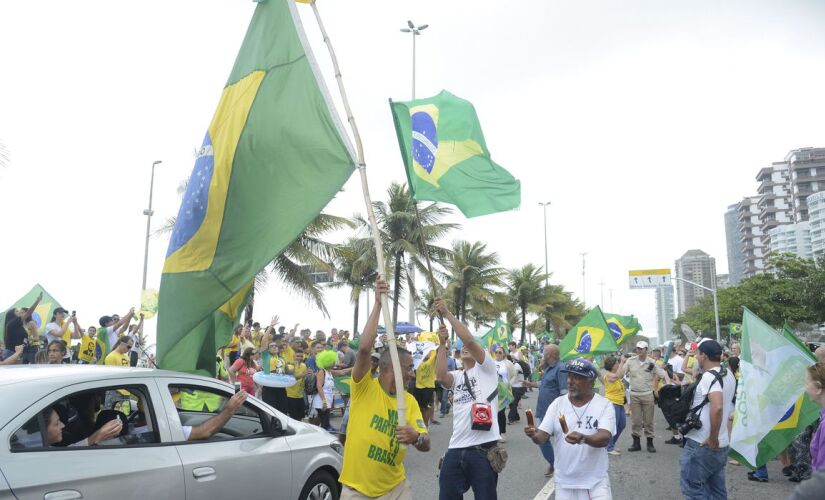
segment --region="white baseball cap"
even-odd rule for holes
[[[647,349],[649,347],[647,342],[645,341],[638,341],[636,345],[636,349],[637,348]]]

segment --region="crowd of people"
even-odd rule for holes
[[[616,444],[630,419],[632,443],[627,453],[656,453],[654,418],[657,407],[665,414],[671,433],[665,443],[682,447],[680,458],[680,489],[687,499],[726,499],[725,473],[728,465],[740,465],[728,456],[739,370],[739,345],[733,342],[727,349],[711,338],[667,347],[666,352],[639,340],[634,353],[578,358],[562,363],[558,343],[549,342],[525,346],[512,342],[484,347],[452,313],[441,298],[433,306],[443,320],[435,337],[413,334],[397,338],[406,410],[404,422],[399,422],[395,378],[387,335],[379,335],[380,295],[389,291],[385,282],[379,280],[373,309],[360,336],[333,328],[330,333],[280,326],[276,315],[264,329],[258,322],[237,326],[226,346],[216,352],[215,366],[218,379],[235,384],[240,394],[256,396],[293,419],[306,421],[338,434],[345,443],[342,498],[412,498],[403,463],[408,444],[425,453],[430,450],[429,428],[452,413],[452,430],[446,453],[439,460],[439,499],[458,499],[471,489],[476,499],[497,498],[498,475],[507,463],[507,427],[527,417],[523,433],[535,443],[547,464],[545,476],[555,478],[557,500],[612,498],[609,476],[610,457],[623,454]],[[82,327],[75,313],[57,307],[42,333],[31,313],[39,304],[40,297],[30,306],[7,311],[1,364],[101,363],[118,366],[154,365],[153,357],[143,352],[143,317],[130,310],[125,314],[101,316],[96,326]],[[788,480],[801,483],[792,497],[796,500],[816,498],[825,485],[825,434],[818,421],[803,431],[779,457]],[[806,371],[806,390],[811,399],[825,408],[825,347],[814,352],[819,361]],[[282,388],[257,385],[254,376],[259,371],[294,376],[294,385]],[[665,402],[675,394],[689,400],[693,419],[674,419]],[[56,411],[49,410],[50,439],[60,443],[63,430]],[[768,482],[765,466],[746,473],[750,481]],[[218,418],[210,430],[189,430],[198,440],[220,428]],[[334,429],[329,418],[334,410],[342,412],[341,426]],[[535,414],[521,402],[527,397],[536,397]],[[420,352],[422,340],[435,342],[436,347]],[[342,376],[347,379],[344,389],[335,383]],[[454,344],[448,336],[448,326],[456,336]],[[105,433],[117,433],[115,421]],[[101,352],[99,339],[105,339],[106,352]],[[233,399],[230,414],[240,403]]]

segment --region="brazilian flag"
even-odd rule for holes
[[[293,0],[269,0],[258,3],[236,60],[204,138],[179,211],[166,256],[159,294],[157,337],[159,365],[163,368],[214,376],[214,352],[229,342],[231,332],[248,298],[254,276],[282,252],[321,211],[351,175],[355,165],[355,155],[334,108],[306,38]]]
[[[481,337],[481,342],[488,350],[495,344],[499,344],[507,350],[506,347],[507,343],[512,340],[511,329],[507,323],[497,319],[496,323],[493,328]]]
[[[487,148],[476,112],[472,104],[446,91],[433,97],[406,102],[390,102],[397,136],[411,191],[416,200],[440,201],[456,205],[466,217],[474,217],[514,209],[520,205],[520,182],[507,171],[493,161]]]
[[[618,348],[613,335],[599,307],[595,306],[573,327],[561,341],[559,347],[562,361],[587,356],[616,352]]]
[[[351,373],[343,375],[335,376],[333,379],[335,387],[341,395],[349,395],[351,389],[350,385],[352,381]],[[365,376],[372,376],[368,372]]]
[[[29,307],[33,305],[39,294],[43,294],[42,298],[33,312],[31,317],[36,323],[38,330],[41,335],[44,333],[46,324],[51,321],[52,315],[55,309],[62,307],[57,300],[52,297],[40,284],[35,284],[33,288],[9,307],[0,312],[0,339],[5,338],[5,333],[6,315],[8,311],[19,308]]]
[[[609,313],[604,313],[604,317],[617,345],[621,345],[631,336],[642,330],[641,326],[638,321],[634,316],[626,316]]]

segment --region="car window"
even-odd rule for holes
[[[50,402],[41,408],[19,429],[11,436],[10,447],[11,451],[54,450],[71,448],[125,446],[155,444],[160,442],[155,416],[147,388],[141,385],[124,385],[77,392]],[[108,421],[121,420],[122,430],[118,436],[104,436],[102,430]]]
[[[203,425],[207,428],[206,422],[213,418],[221,419],[219,415],[232,395],[230,392],[201,386],[183,385],[169,385],[169,391],[175,404],[183,431],[184,437],[188,439],[193,428]],[[248,402],[242,405],[228,419],[224,425],[217,430],[208,440],[236,439],[263,436],[266,428],[265,421],[266,416]]]

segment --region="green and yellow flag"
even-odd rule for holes
[[[637,333],[642,329],[637,319],[633,316],[626,316],[610,313],[603,313],[607,324],[617,345],[621,345],[631,336]]]
[[[39,293],[43,292],[43,296],[32,315],[32,319],[36,322],[39,332],[44,333],[46,324],[50,321],[55,308],[62,307],[41,285],[36,284],[31,290],[13,304],[0,312],[0,338],[5,338],[5,333],[6,315],[9,310],[25,307],[30,307],[35,301]]]
[[[618,348],[610,329],[599,307],[595,306],[573,327],[561,341],[559,346],[562,362],[579,357],[616,352]]]
[[[778,332],[745,307],[743,314],[740,365],[740,371],[729,455],[754,469],[765,464],[786,448],[803,429],[819,418],[820,407],[810,399],[805,390],[805,369],[817,361],[808,348],[798,340],[786,323],[782,331]]]
[[[489,350],[493,344],[499,344],[507,350],[506,347],[507,343],[512,340],[511,329],[507,323],[497,319],[496,323],[493,328],[481,337],[481,343]]]
[[[410,189],[415,199],[446,202],[457,206],[467,218],[514,209],[520,205],[520,182],[507,171],[493,161],[487,148],[476,112],[472,103],[445,91],[433,97],[406,102],[390,102],[401,153],[406,169]]]
[[[355,166],[355,155],[335,111],[303,31],[295,3],[290,0],[267,0],[257,4],[244,40],[197,157],[171,237],[162,274],[158,308],[158,364],[164,368],[214,376],[216,350],[227,344],[248,296],[254,276],[284,250],[318,214],[349,178]]]

